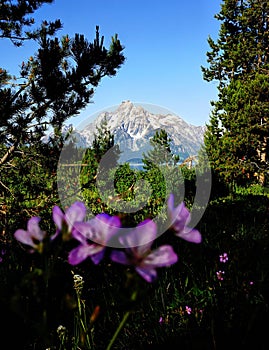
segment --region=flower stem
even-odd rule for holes
[[[123,328],[130,314],[130,311],[127,311],[124,315],[122,319],[120,324],[119,325],[112,338],[110,341],[109,345],[107,346],[106,350],[110,350],[122,328]]]
[[[106,350],[110,350],[112,346],[117,338],[121,330],[124,326],[130,314],[130,311],[126,311],[126,312],[123,317],[120,323],[108,345],[106,349]],[[137,292],[136,290],[132,293],[131,300],[131,301],[135,301],[137,296]]]

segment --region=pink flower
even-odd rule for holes
[[[186,306],[185,309],[186,313],[190,315],[192,313],[192,309],[190,307]]]
[[[41,253],[43,249],[43,245],[42,242],[46,235],[46,232],[42,230],[39,226],[39,223],[41,219],[40,217],[34,217],[30,218],[27,224],[27,230],[19,229],[14,233],[15,238],[20,242],[30,247],[29,252],[32,253],[35,251],[37,251]]]
[[[89,257],[90,257],[94,264],[98,264],[103,258],[106,246],[109,241],[117,232],[121,224],[119,217],[115,216],[111,216],[107,214],[103,213],[104,214],[99,214],[94,218],[87,222],[76,223],[75,227],[72,233],[73,237],[78,240],[81,244],[70,252],[68,258],[69,263],[73,265],[77,265]]]
[[[220,262],[225,263],[228,261],[228,257],[227,253],[223,253],[223,254],[219,256],[220,260]]]
[[[151,220],[147,219],[140,223],[134,230],[127,234],[120,237],[119,240],[124,247],[131,247],[124,250],[126,251],[120,251],[112,250],[111,257],[112,261],[117,262],[121,264],[134,266],[137,273],[148,282],[153,282],[157,276],[156,268],[167,266],[169,266],[177,262],[177,256],[170,245],[164,245],[152,251],[151,250],[151,246],[157,235],[157,225]]]
[[[184,202],[181,202],[178,206],[174,208],[174,196],[175,195],[171,194],[170,195],[167,202],[168,208],[168,214],[172,222],[171,226],[177,236],[187,241],[195,243],[201,243],[202,239],[201,233],[198,230],[188,227],[189,222],[190,224],[191,216],[189,211],[186,207]]]
[[[86,209],[85,205],[81,202],[76,201],[78,202],[75,202],[67,209],[65,213],[57,206],[54,206],[53,210],[52,211],[53,220],[55,224],[57,229],[55,235],[51,238],[53,239],[60,233],[62,233],[63,240],[67,240],[71,239],[71,235],[75,222],[82,222],[86,215]]]
[[[216,272],[217,278],[217,279],[222,281],[224,279],[223,276],[225,273],[224,271],[218,271]]]

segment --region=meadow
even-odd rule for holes
[[[179,349],[223,349],[228,347],[266,349],[268,345],[267,329],[269,322],[268,298],[269,294],[269,255],[268,220],[269,200],[266,188],[258,185],[230,188],[213,181],[209,201],[202,217],[194,229],[201,233],[201,243],[174,233],[181,233],[179,226],[187,224],[187,218],[196,188],[192,170],[181,170],[184,174],[184,202],[188,208],[180,219],[180,211],[175,225],[153,240],[149,251],[153,252],[162,246],[170,246],[173,252],[169,251],[158,266],[158,254],[150,258],[157,263],[150,266],[151,270],[138,273],[140,261],[134,259],[128,264],[118,263],[122,258],[113,253],[114,249],[101,240],[87,246],[89,250],[74,253],[72,261],[70,252],[77,249],[80,238],[72,234],[72,222],[85,220],[82,206],[72,215],[69,208],[74,204],[70,193],[71,202],[69,206],[62,207],[56,189],[49,202],[34,199],[26,195],[20,203],[6,195],[6,213],[2,215],[1,256],[0,270],[1,278],[1,293],[0,297],[2,318],[6,321],[2,327],[2,342],[7,344],[5,348],[13,346],[20,349],[57,349],[61,350],[90,349]],[[130,216],[107,210],[109,219],[117,217],[125,227],[132,221],[131,227],[146,219],[152,220],[160,208],[167,207],[164,200],[159,201],[157,208],[155,199],[164,195],[158,192],[144,211],[131,221]],[[95,203],[96,215],[106,211],[94,193],[87,188],[80,195],[80,205]],[[126,193],[126,181],[122,181],[124,174],[120,174],[118,186],[119,193]],[[104,219],[110,230],[104,229],[107,234],[118,225]],[[96,224],[95,240],[102,229],[102,222]],[[102,244],[106,247],[104,254],[99,256],[99,250],[93,250]],[[30,217],[40,217],[38,223],[29,226]],[[139,259],[146,259],[148,253],[143,252]],[[172,255],[177,255],[177,261],[169,260]],[[81,176],[82,184],[85,177],[85,168]],[[126,170],[125,176],[130,180],[130,172]],[[162,188],[159,180],[155,190]],[[152,177],[157,181],[156,172]],[[145,229],[145,237],[150,233]]]

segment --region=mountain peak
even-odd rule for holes
[[[194,126],[189,124],[179,117],[170,113],[152,113],[145,107],[133,103],[129,100],[125,100],[119,105],[116,110],[103,112],[92,122],[87,125],[79,133],[87,139],[88,144],[92,144],[95,135],[103,120],[106,119],[108,128],[114,136],[115,145],[117,143],[123,153],[121,157],[123,161],[127,161],[132,158],[141,158],[143,153],[147,152],[150,148],[150,139],[153,137],[157,130],[164,129],[172,140],[171,145],[172,152],[179,155],[181,160],[197,154],[203,141],[203,137],[205,128],[201,126]]]
[[[125,100],[127,101],[123,101],[116,110],[117,114],[122,114],[122,116],[124,119],[130,115],[136,115],[137,117],[141,117],[147,112],[140,106],[138,106],[133,103],[129,100]]]
[[[135,105],[129,100],[125,100],[127,101],[122,101],[119,107],[117,108],[120,108],[128,106],[132,107]]]

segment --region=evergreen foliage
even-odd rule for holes
[[[97,129],[93,142],[91,147],[87,148],[83,156],[83,166],[80,173],[80,183],[84,200],[95,214],[104,210],[103,201],[101,197],[107,189],[106,187],[106,183],[108,179],[108,174],[114,171],[118,164],[120,153],[119,146],[114,144],[114,136],[108,128],[106,118]],[[99,193],[101,187],[103,193]],[[96,186],[96,182],[98,182],[98,187]]]
[[[104,38],[99,36],[99,29],[97,25],[96,30],[96,37],[91,44],[83,35],[76,34],[73,40],[66,35],[62,39],[54,38],[49,38],[47,31],[41,31],[38,41],[40,46],[37,53],[29,58],[27,62],[21,64],[20,78],[21,82],[4,83],[3,79],[0,93],[1,107],[0,141],[10,145],[9,152],[1,159],[1,163],[5,162],[18,147],[26,142],[30,145],[40,140],[49,125],[59,132],[65,120],[78,114],[91,100],[95,90],[103,76],[113,76],[124,61],[122,53],[123,48],[116,36],[112,39],[111,47],[107,49],[103,46]],[[48,27],[43,21],[43,28]]]
[[[172,140],[164,129],[163,129],[155,131],[156,132],[150,141],[150,144],[152,147],[151,151],[150,149],[146,155],[144,152],[142,162],[143,160],[145,170],[148,170],[155,166],[164,165],[173,165],[177,163],[179,159],[179,156],[173,154],[171,150],[170,144]]]
[[[34,18],[28,16],[34,13],[38,8],[44,4],[53,2],[53,0],[27,0],[29,1],[21,0],[14,1],[4,0],[0,0],[0,38],[7,38],[11,40],[16,46],[22,46],[23,41],[38,37],[38,32],[28,30],[28,31],[25,30],[26,26],[28,28],[32,26],[35,22]],[[53,30],[53,26],[55,26],[55,29],[60,28],[62,24],[58,21],[53,22],[55,23],[51,23],[51,30]]]
[[[143,153],[143,159],[142,159],[144,171],[143,178],[150,186],[152,193],[149,201],[150,207],[149,211],[147,213],[150,217],[154,217],[162,207],[167,195],[172,189],[173,185],[177,188],[179,197],[183,194],[179,193],[182,186],[183,179],[181,173],[176,165],[179,160],[179,156],[173,154],[170,144],[172,140],[171,139],[165,130],[161,129],[162,130],[157,130],[150,141],[151,148],[147,153]]]
[[[212,102],[213,109],[205,136],[206,151],[209,157],[213,171],[227,182],[238,184],[245,184],[259,181],[264,184],[268,165],[268,120],[269,106],[268,102],[269,82],[269,67],[268,58],[269,30],[268,26],[269,12],[269,1],[254,0],[240,1],[223,0],[220,13],[214,17],[221,22],[218,39],[214,41],[210,36],[208,42],[211,49],[207,54],[208,68],[202,67],[203,74],[206,81],[218,80],[218,101]]]
[[[4,68],[0,68],[0,164],[1,170],[0,191],[1,205],[0,203],[1,225],[4,231],[14,232],[15,223],[15,212],[18,222],[23,222],[21,217],[36,215],[59,201],[57,194],[57,164],[66,138],[62,134],[62,126],[67,119],[76,115],[91,102],[95,91],[102,78],[115,76],[118,70],[124,62],[123,47],[116,33],[112,38],[108,48],[104,45],[104,37],[100,35],[98,26],[96,26],[95,38],[90,42],[83,34],[77,34],[72,38],[67,35],[60,37],[56,35],[58,30],[63,27],[59,19],[54,22],[43,21],[39,27],[33,29],[34,19],[28,17],[44,3],[51,3],[52,1],[11,1],[1,0],[0,5],[0,38],[12,41],[15,46],[21,46],[25,40],[34,40],[38,50],[22,62],[18,62],[20,70],[18,76],[14,76]],[[50,138],[48,143],[44,145],[43,136],[52,129],[54,136]],[[73,159],[78,151],[70,144],[70,151],[74,152]],[[14,222],[14,227],[6,225]]]

